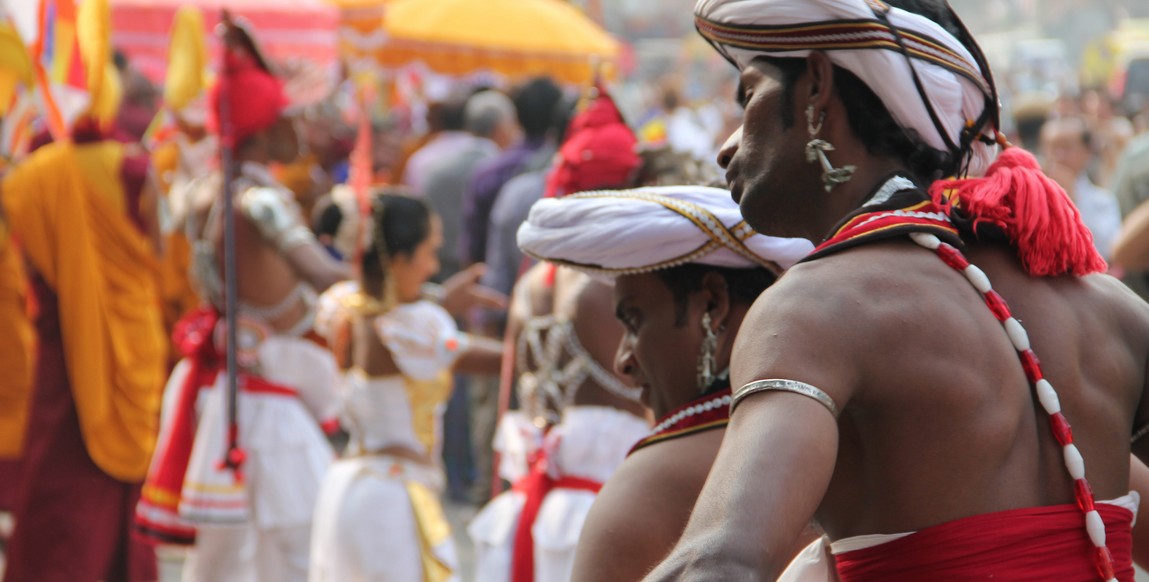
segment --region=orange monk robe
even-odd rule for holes
[[[20,454],[24,438],[31,393],[32,373],[34,362],[34,332],[27,313],[26,280],[21,257],[9,234],[5,223],[0,220],[0,372],[0,456],[0,460],[17,459]]]
[[[0,202],[27,259],[57,296],[66,366],[85,447],[93,462],[110,477],[127,482],[143,481],[155,443],[166,361],[166,346],[158,304],[156,261],[150,240],[131,223],[120,175],[125,146],[114,142],[100,142],[78,146],[65,142],[48,145],[33,154],[6,176],[0,189]]]

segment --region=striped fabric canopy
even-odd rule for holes
[[[221,8],[225,8],[250,22],[263,51],[272,59],[279,61],[297,58],[303,58],[322,65],[331,65],[338,59],[339,8],[320,0],[165,0],[112,0],[113,45],[127,55],[134,65],[155,81],[162,82],[166,68],[170,30],[175,12],[184,4],[195,4],[203,10],[206,29],[210,32],[218,22]],[[212,34],[208,46],[213,63],[219,48]]]

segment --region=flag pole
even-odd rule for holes
[[[226,395],[227,449],[219,467],[232,470],[237,481],[243,481],[242,465],[246,455],[238,443],[238,385],[237,340],[238,299],[236,247],[233,182],[235,178],[234,143],[234,131],[230,111],[230,93],[228,51],[231,22],[230,15],[225,8],[221,13],[221,42],[219,74],[219,104],[220,157],[223,176],[222,192],[224,205],[224,309],[226,333],[225,354]]]

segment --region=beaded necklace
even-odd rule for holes
[[[989,310],[1000,323],[1017,352],[1020,363],[1044,410],[1049,415],[1053,436],[1062,448],[1065,466],[1074,482],[1075,500],[1085,519],[1086,532],[1093,546],[1093,560],[1099,575],[1108,582],[1116,582],[1111,553],[1106,546],[1105,524],[1095,507],[1094,493],[1085,476],[1084,460],[1074,443],[1070,425],[1061,410],[1058,396],[1051,383],[1045,379],[1038,357],[1031,348],[1027,331],[1012,314],[1004,298],[994,290],[985,272],[969,262],[958,248],[962,244],[958,232],[942,209],[929,199],[922,201],[922,195],[908,179],[896,176],[886,181],[871,201],[846,219],[823,244],[819,245],[806,260],[810,260],[841,250],[876,240],[908,235],[916,244],[936,253],[941,260],[965,277],[983,298]]]
[[[635,444],[629,452],[628,456],[640,449],[656,443],[726,426],[730,417],[731,392],[728,376],[717,381],[705,393],[664,415],[658,422],[650,434]]]

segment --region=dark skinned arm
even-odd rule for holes
[[[308,283],[315,291],[320,293],[336,283],[350,279],[352,274],[348,264],[335,260],[316,240],[310,240],[305,243],[296,245],[286,250],[284,255],[298,276]]]
[[[835,468],[838,442],[838,424],[828,410],[812,398],[787,392],[771,391],[748,396],[736,407],[716,460],[683,535],[671,554],[645,579],[650,581],[711,580],[774,580],[784,570],[792,556],[794,544],[820,504]],[[810,309],[809,305],[834,305],[833,288],[812,280],[802,285],[795,270],[760,297],[746,317],[734,346],[732,382],[737,387],[758,379],[779,378],[803,381],[824,390],[842,410],[860,385],[854,340],[844,335],[831,313]]]
[[[499,376],[503,355],[503,343],[497,340],[478,336],[468,336],[469,344],[455,365],[454,371],[465,374]]]

